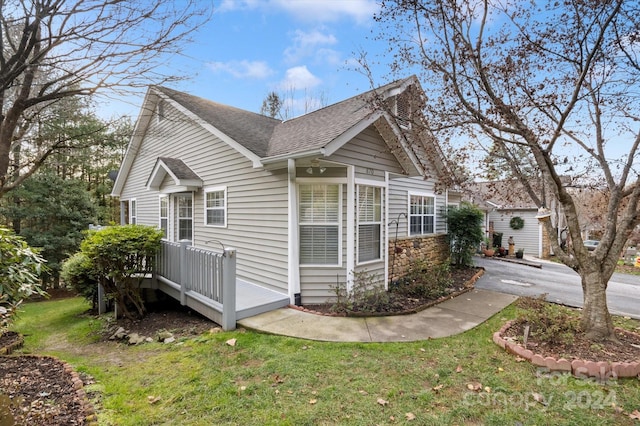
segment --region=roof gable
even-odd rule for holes
[[[119,174],[114,185],[113,195],[120,195],[129,171],[157,105],[162,100],[169,102],[181,113],[235,149],[251,161],[255,167],[276,164],[291,158],[328,157],[369,126],[374,125],[407,174],[427,176],[429,170],[434,168],[439,177],[446,177],[447,173],[442,155],[434,139],[424,137],[406,126],[401,126],[396,117],[378,105],[403,93],[410,87],[423,94],[416,76],[411,76],[290,120],[283,122],[273,118],[221,104],[163,87],[154,86],[149,89]]]
[[[202,187],[203,183],[202,179],[185,164],[183,160],[165,157],[159,157],[156,162],[146,184],[147,189],[159,190],[167,175],[173,180],[175,187],[167,192],[175,192],[190,191]]]

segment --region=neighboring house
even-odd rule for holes
[[[532,201],[520,184],[515,180],[502,181],[479,182],[469,185],[467,199],[478,206],[485,214],[483,229],[487,238],[491,240],[494,233],[503,233],[502,246],[508,249],[508,240],[512,236],[516,249],[524,249],[525,254],[542,258],[547,258],[551,253],[549,237],[536,217],[538,213],[538,208]],[[557,204],[552,200],[547,202],[549,209],[553,212],[552,219],[555,227],[559,219],[563,220],[562,214],[558,214]],[[561,231],[564,226],[560,223],[558,240],[564,237]],[[516,217],[521,219],[522,227],[518,229],[517,222],[521,222]],[[548,196],[548,201],[552,197]]]
[[[292,303],[320,303],[334,297],[337,284],[352,286],[354,275],[362,271],[375,276],[377,281],[387,283],[392,268],[396,277],[414,256],[427,255],[434,263],[448,260],[444,212],[447,206],[458,204],[460,194],[451,194],[444,183],[448,177],[440,151],[431,138],[421,137],[412,124],[417,117],[411,96],[423,93],[416,78],[410,77],[291,120],[283,121],[210,101],[163,87],[151,87],[148,91],[112,193],[121,199],[122,222],[155,225],[161,228],[169,241],[190,240],[193,245],[204,248],[234,247],[237,251],[237,279],[288,295]],[[390,111],[372,108],[374,98],[384,100]]]

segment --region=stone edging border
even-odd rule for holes
[[[438,304],[466,293],[474,289],[473,285],[484,273],[486,269],[479,267],[477,273],[465,283],[465,288],[429,302],[416,308],[404,311],[391,313],[334,313],[320,312],[300,306],[289,304],[289,308],[317,315],[339,317],[370,317],[393,316],[408,315],[417,313]]]
[[[29,355],[11,355],[16,357],[45,358],[50,359],[60,364],[66,374],[69,374],[73,387],[76,392],[85,415],[85,421],[87,426],[98,426],[98,421],[94,407],[89,401],[88,397],[84,389],[84,384],[80,378],[78,373],[74,370],[70,364],[58,358],[51,356]]]
[[[16,333],[17,337],[18,335],[18,340],[7,346],[1,347],[0,350],[0,356],[3,355],[9,355],[14,351],[17,349],[21,348],[24,344],[24,337],[22,334]]]
[[[521,346],[513,342],[506,340],[502,336],[513,323],[513,321],[509,321],[503,325],[501,329],[493,334],[493,342],[505,350],[530,362],[535,366],[547,368],[550,371],[570,373],[579,378],[592,377],[601,380],[620,378],[640,377],[640,361],[626,362],[590,361],[579,359],[568,360],[564,358],[557,359],[550,356],[545,357]]]

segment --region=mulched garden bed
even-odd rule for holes
[[[392,291],[388,292],[389,299],[387,303],[377,305],[378,310],[374,312],[336,312],[333,304],[308,304],[301,307],[293,307],[304,311],[323,315],[338,316],[385,316],[413,314],[443,301],[460,295],[472,289],[475,282],[484,272],[483,268],[452,268],[450,272],[451,284],[446,295],[438,298],[421,298],[409,297],[395,293]]]

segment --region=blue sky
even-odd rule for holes
[[[171,84],[172,88],[221,103],[252,111],[259,112],[263,100],[271,90],[297,100],[298,104],[293,107],[293,116],[305,112],[301,104],[305,99],[328,104],[334,103],[370,89],[370,83],[364,75],[356,70],[354,59],[359,51],[367,51],[370,57],[387,46],[373,41],[374,14],[379,8],[375,0],[214,0],[214,12],[211,20],[194,37],[194,43],[188,45],[184,51],[184,57],[173,57],[167,66],[189,76],[189,80]],[[130,101],[134,104],[117,109],[119,113],[131,114],[135,120],[142,99],[140,95]]]

